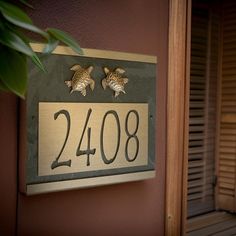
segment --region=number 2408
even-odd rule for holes
[[[116,158],[119,150],[120,144],[120,138],[121,130],[119,116],[115,110],[108,110],[104,115],[102,122],[100,134],[100,145],[101,155],[102,159],[105,164],[111,164]],[[139,140],[136,134],[138,130],[139,126],[139,113],[135,110],[130,110],[127,114],[125,120],[125,131],[127,138],[125,145],[125,157],[128,162],[133,162],[137,157],[139,150]],[[103,140],[104,134],[104,128],[107,116],[114,116],[116,122],[117,128],[117,143],[115,153],[113,157],[109,158],[106,155],[104,151],[104,144]],[[96,148],[90,148],[91,138],[91,128],[89,127],[87,128],[88,124],[89,119],[93,109],[90,108],[87,113],[86,121],[85,122],[82,133],[76,152],[76,156],[80,156],[85,155],[87,158],[87,166],[91,165],[90,164],[90,155],[94,155],[96,152]],[[63,161],[59,161],[67,142],[69,136],[71,125],[70,113],[66,110],[62,109],[54,114],[54,120],[56,120],[60,115],[64,115],[67,121],[67,130],[65,139],[61,149],[58,155],[51,165],[51,169],[54,169],[60,166],[71,166],[71,160]],[[130,132],[128,128],[129,118],[132,113],[136,116],[136,125],[134,131]],[[136,150],[134,156],[131,158],[128,153],[129,143],[131,139],[134,139],[136,144]],[[81,150],[81,146],[82,142],[86,129],[87,129],[87,148],[86,150]]]

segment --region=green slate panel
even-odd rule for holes
[[[130,61],[84,57],[65,55],[58,55],[54,54],[43,58],[48,73],[43,73],[37,69],[34,65],[30,65],[28,90],[27,99],[27,153],[26,184],[34,184],[76,179],[115,175],[129,173],[141,172],[155,169],[155,133],[156,111],[156,64],[152,63]],[[87,103],[148,103],[149,114],[148,115],[148,164],[144,166],[119,168],[117,169],[111,169],[64,174],[42,176],[38,176],[38,118],[39,120],[38,107],[40,102]],[[74,92],[70,95],[70,90],[63,81],[72,79],[74,72],[69,69],[75,64],[78,64],[85,68],[92,65],[94,68],[91,75],[95,82],[95,87],[93,92],[87,86],[87,96],[82,96],[80,92]],[[105,78],[104,67],[112,69],[119,67],[123,68],[125,71],[124,77],[128,77],[129,81],[125,86],[126,95],[122,93],[115,99],[114,92],[110,89],[104,90],[101,83],[102,79]]]

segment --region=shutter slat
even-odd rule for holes
[[[188,203],[194,208],[190,210],[191,216],[200,212],[209,211],[214,204],[212,204],[214,192],[213,188],[214,158],[215,133],[216,127],[210,121],[215,120],[216,106],[216,79],[218,62],[217,55],[218,42],[213,36],[209,46],[209,29],[211,29],[211,34],[213,35],[218,34],[218,18],[211,14],[209,16],[209,9],[198,7],[197,10],[193,7],[192,21],[191,56],[190,79],[189,128],[189,147],[188,190]],[[209,56],[211,57],[211,61],[208,60]],[[210,21],[209,17],[213,17]],[[209,26],[209,22],[211,22],[211,26]]]

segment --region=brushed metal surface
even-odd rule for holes
[[[148,104],[136,103],[74,103],[40,102],[39,105],[38,164],[38,174],[39,176],[81,172],[112,169],[126,167],[143,166],[148,165]],[[76,151],[78,147],[85,124],[87,113],[90,108],[92,110],[81,145],[81,149],[86,150],[88,139],[87,129],[91,127],[91,138],[90,143],[91,149],[96,148],[95,154],[90,156],[90,165],[87,165],[87,159],[86,155],[76,156]],[[71,160],[71,166],[59,166],[53,169],[50,167],[60,152],[64,143],[67,131],[67,121],[64,116],[59,116],[56,120],[53,115],[61,110],[66,110],[70,115],[70,127],[68,139],[60,157],[59,162]],[[116,112],[119,118],[120,134],[120,143],[116,158],[111,164],[105,164],[101,156],[101,140],[102,124],[104,121],[103,138],[103,149],[108,160],[114,156],[118,141],[118,129],[116,120],[113,114],[108,114],[104,120],[105,114],[111,110]],[[138,153],[135,161],[127,161],[125,154],[126,148],[131,160],[135,155],[138,147]],[[133,113],[128,114],[131,110],[136,110],[139,117],[139,122],[137,116]],[[138,138],[131,137],[133,134]],[[135,133],[136,128],[137,132]]]
[[[79,55],[70,48],[66,46],[57,46],[55,50],[54,49],[53,54],[63,55],[67,55],[85,57],[90,57],[101,58],[117,60],[136,61],[141,62],[152,63],[156,64],[157,62],[157,57],[143,54],[130,53],[113,51],[106,50],[90,49],[83,48],[84,55]],[[30,43],[30,44],[32,48],[35,52],[42,52],[45,46],[44,44],[38,43]]]
[[[27,195],[32,195],[36,194],[53,192],[61,190],[65,191],[66,190],[70,190],[78,188],[82,188],[99,186],[111,184],[116,184],[126,182],[136,181],[143,180],[156,177],[155,176],[155,171],[144,171],[146,172],[132,173],[124,174],[120,175],[106,176],[97,177],[93,178],[79,179],[71,180],[46,183],[27,185]]]

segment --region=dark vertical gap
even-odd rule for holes
[[[191,45],[191,53],[190,76],[190,86],[189,127],[189,161],[188,184],[188,216],[196,215],[196,211],[200,211],[202,207],[204,208],[203,196],[204,194],[204,171],[205,157],[204,151],[205,147],[204,143],[206,132],[205,134],[206,105],[207,101],[206,100],[207,66],[209,25],[209,3],[205,2],[193,1],[192,12]]]
[[[20,100],[18,97],[16,106],[17,112],[17,125],[16,123],[17,129],[17,146],[16,169],[16,216],[15,223],[16,221],[15,230],[15,235],[18,235],[18,220],[19,202],[19,169],[20,147]]]
[[[190,117],[189,132],[189,159],[188,188],[188,217],[190,217],[212,211],[215,209],[214,200],[214,155],[213,146],[215,146],[214,140],[215,132],[214,128],[216,123],[215,118],[216,98],[215,83],[217,79],[218,58],[216,58],[218,37],[216,36],[219,29],[219,23],[218,19],[219,15],[217,8],[219,1],[212,2],[211,0],[205,1],[193,0],[192,11],[191,59],[190,88]]]

